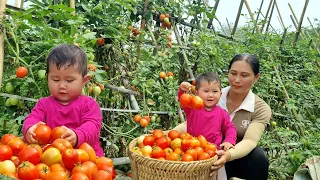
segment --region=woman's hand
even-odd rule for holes
[[[190,83],[186,82],[182,82],[179,86],[180,90],[184,92],[186,92],[192,88],[192,85]]]
[[[67,128],[66,126],[62,126],[64,129],[65,127],[66,132],[60,137],[67,140],[72,144],[73,148],[77,143],[78,139],[77,141],[77,136],[75,132],[71,129]]]
[[[232,144],[228,142],[225,142],[221,144],[220,147],[221,149],[225,151],[230,149],[235,147],[234,146],[233,144],[232,146]]]
[[[39,122],[30,127],[27,131],[26,136],[24,139],[29,143],[31,144],[35,144],[39,142],[35,139],[34,140],[34,136],[37,134],[34,133],[35,129],[39,126],[38,125],[42,124],[46,124],[44,122],[40,121]]]
[[[211,171],[210,176],[212,176],[216,174],[220,168],[224,166],[226,162],[228,162],[230,160],[231,156],[230,152],[222,150],[219,150],[215,153],[218,155],[218,159],[211,168],[212,172]]]

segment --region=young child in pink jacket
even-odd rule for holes
[[[47,66],[47,77],[49,90],[51,94],[49,97],[41,98],[40,99],[30,113],[25,119],[23,126],[23,134],[26,141],[30,143],[38,143],[33,137],[35,128],[40,124],[44,123],[53,129],[58,126],[64,126],[67,131],[62,137],[70,142],[75,148],[86,142],[94,148],[97,156],[104,156],[103,151],[100,145],[99,140],[102,123],[102,115],[98,103],[93,98],[83,95],[82,94],[82,89],[89,80],[87,65],[87,59],[85,53],[77,46],[69,44],[63,44],[57,46],[51,50],[46,60]]]

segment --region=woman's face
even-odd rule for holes
[[[248,93],[251,88],[255,82],[259,79],[260,75],[260,73],[256,75],[254,73],[250,65],[245,61],[239,60],[241,61],[236,61],[234,62],[229,70],[228,77],[229,84],[231,87],[231,89],[230,90],[236,93],[240,93],[240,94],[244,93]]]

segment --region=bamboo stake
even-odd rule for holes
[[[210,18],[208,23],[207,28],[210,29],[211,27],[212,25],[213,27],[212,23],[214,18]],[[215,14],[220,0],[216,0],[215,3],[213,10],[214,12],[215,10]]]
[[[318,37],[320,37],[319,34],[314,27],[309,18],[308,16],[307,19],[309,22],[312,28]]]
[[[259,29],[255,20],[252,12],[248,2],[246,1],[248,0],[244,0],[244,2],[248,11],[252,21],[254,22],[255,27],[257,31],[258,33],[259,31]]]
[[[290,3],[288,3],[288,5],[293,15],[295,22],[298,23],[299,22],[294,11],[293,10],[293,9]]]
[[[229,31],[230,35],[232,30],[230,24],[227,18],[226,19]]]
[[[71,15],[75,15],[75,4],[75,0],[70,0],[70,8],[73,8],[74,10],[72,13],[71,11]]]
[[[259,16],[260,15],[263,4],[264,0],[262,0],[258,11],[257,17],[255,23],[258,24]],[[254,28],[252,33],[256,32],[255,31],[255,30]],[[260,32],[259,29],[258,32]]]
[[[0,27],[0,88],[2,85],[3,70],[4,64],[4,31],[1,26]],[[6,0],[0,0],[0,23],[1,23],[0,25],[2,24],[2,20],[3,20],[5,16]]]
[[[271,9],[270,16],[268,20],[268,23],[266,29],[266,31],[267,33],[271,22],[272,17],[274,8],[275,6],[275,1],[277,0],[274,0],[274,2]]]
[[[241,13],[243,5],[245,0],[241,0],[239,7],[238,12],[235,23],[233,27],[233,29],[231,33],[231,37],[232,36],[234,35],[237,28],[238,23]]]
[[[20,9],[23,9],[24,7],[24,0],[21,0]]]
[[[283,27],[284,30],[286,28],[283,20],[281,15],[280,10],[276,1],[277,0],[275,0],[275,4],[280,20]]]
[[[269,15],[269,13],[273,0],[270,0],[268,8],[265,16],[264,21],[260,30],[260,32],[263,32],[264,27],[266,22],[267,22],[267,19]]]
[[[177,39],[178,44],[181,46],[182,46],[182,43],[181,38],[175,24],[173,24],[173,27],[175,35]],[[189,64],[187,56],[184,49],[181,49],[183,57],[187,65],[188,64]],[[190,66],[188,66],[187,69],[191,79],[195,79],[194,75]]]
[[[15,0],[15,7],[19,7],[19,0]]]
[[[298,26],[298,29],[296,34],[295,39],[293,43],[294,48],[295,47],[300,33],[303,20],[305,13],[306,10],[309,2],[309,0],[306,0],[305,3],[302,13],[300,19]]]
[[[290,15],[290,17],[297,31],[297,27],[298,28],[295,20],[294,19],[293,15]]]
[[[227,35],[221,23],[218,18],[215,18],[220,26],[222,30],[224,33],[225,34]]]

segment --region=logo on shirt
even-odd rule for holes
[[[241,127],[245,129],[247,129],[249,125],[251,122],[250,120],[243,120],[242,123]]]

